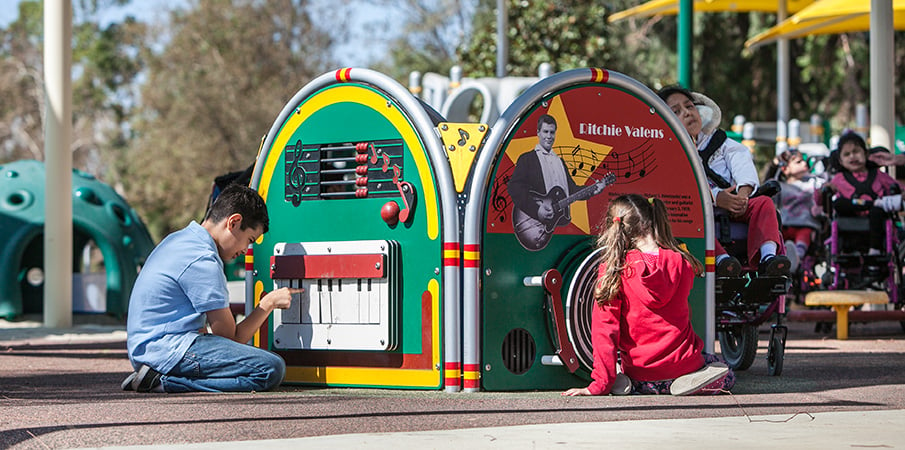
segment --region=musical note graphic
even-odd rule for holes
[[[650,139],[636,147],[621,151],[613,149],[606,154],[603,159],[595,149],[580,147],[582,145],[554,147],[554,151],[563,159],[573,177],[589,178],[597,171],[612,172],[618,176],[617,184],[629,184],[644,178],[655,170],[657,166],[653,150],[653,143]]]
[[[511,197],[508,193],[507,186],[511,178],[514,167],[510,168],[496,177],[491,187],[491,205],[493,209],[497,214],[496,219],[503,224],[507,220],[506,213],[512,203]]]
[[[301,140],[298,140],[291,150],[287,149],[285,152],[286,164],[285,172],[286,176],[285,187],[285,198],[295,206],[299,206],[301,199],[302,189],[305,184],[306,178],[306,173],[302,163],[304,150]]]
[[[467,142],[470,136],[464,129],[460,128],[459,127],[458,131],[460,138],[457,142],[458,147],[463,147]]]

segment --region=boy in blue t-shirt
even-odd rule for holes
[[[237,324],[230,310],[223,263],[245,254],[250,244],[269,229],[269,220],[266,205],[258,193],[250,188],[235,184],[227,187],[212,204],[201,224],[194,221],[185,228],[168,236],[155,248],[140,271],[131,295],[127,325],[127,344],[130,361],[135,371],[122,382],[122,389],[143,392],[243,392],[268,390],[280,384],[285,373],[285,363],[279,355],[247,344],[274,309],[287,309],[294,295],[303,289],[281,288],[268,293],[245,319]]]

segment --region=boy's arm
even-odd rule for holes
[[[228,307],[206,312],[212,333],[242,343],[248,342],[265,321],[274,309],[284,309],[289,308],[293,295],[304,291],[300,288],[280,288],[265,295],[253,311],[237,325],[234,318]]]

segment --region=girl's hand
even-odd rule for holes
[[[572,388],[562,393],[561,395],[566,396],[588,396],[592,395],[589,390],[590,389],[586,388]]]

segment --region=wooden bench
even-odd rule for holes
[[[814,291],[807,294],[805,298],[805,304],[809,306],[830,306],[835,310],[836,314],[837,339],[845,341],[848,337],[848,314],[850,309],[854,306],[859,306],[865,304],[885,304],[889,302],[888,293],[880,291],[834,290],[836,291]]]

